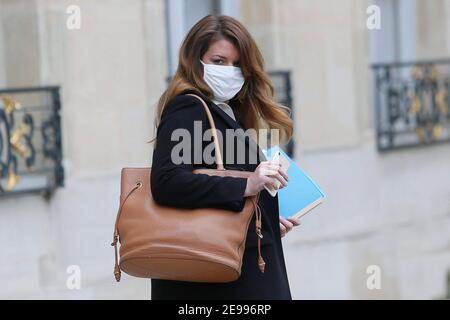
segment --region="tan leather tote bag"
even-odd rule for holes
[[[116,219],[112,245],[115,252],[115,264],[114,273],[116,280],[120,282],[121,270],[132,276],[183,281],[220,283],[234,281],[240,276],[247,232],[253,213],[256,214],[256,230],[258,237],[258,263],[260,271],[264,272],[265,263],[261,255],[260,241],[262,237],[261,230],[261,212],[257,203],[259,195],[247,197],[242,212],[236,212],[211,208],[183,209],[159,205],[153,200],[150,185],[150,168],[122,168],[121,175],[120,203]],[[248,177],[252,172],[225,169],[223,163],[214,122],[208,106],[199,96],[191,94],[202,102],[212,129],[217,169],[196,169],[193,173],[220,176]],[[120,254],[118,250],[118,241],[120,245]]]

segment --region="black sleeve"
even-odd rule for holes
[[[151,189],[154,200],[162,205],[184,208],[221,208],[239,212],[243,209],[245,202],[244,194],[247,182],[247,178],[210,176],[205,174],[193,174],[194,166],[193,161],[195,152],[203,152],[203,142],[201,150],[194,150],[194,121],[201,121],[202,125],[201,135],[209,126],[203,104],[195,97],[184,95],[179,95],[172,99],[164,109],[157,131],[157,137],[153,155],[151,174]],[[186,129],[191,135],[190,147],[190,163],[175,164],[171,156],[172,150],[180,141],[172,141],[172,132],[179,128]],[[201,136],[195,138],[202,140]]]

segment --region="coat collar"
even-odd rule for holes
[[[250,152],[257,152],[261,161],[265,161],[266,157],[257,143],[253,139],[249,139],[242,133],[246,130],[238,120],[234,120],[224,111],[218,106],[210,99],[206,96],[196,91],[192,90],[188,90],[182,93],[184,94],[191,93],[201,96],[207,104],[210,109],[223,119],[223,120],[231,129],[237,130],[236,133],[237,138],[244,141],[245,145],[248,145]]]
[[[237,118],[236,121],[229,116],[225,111],[212,101],[208,101],[210,102],[207,102],[210,108],[211,109],[217,113],[227,124],[229,126],[234,129],[241,129],[245,130],[242,126],[242,125]]]
[[[242,125],[238,120],[239,119],[234,120],[224,111],[216,104],[210,99],[206,96],[196,91],[192,90],[187,90],[182,93],[185,94],[192,93],[200,96],[207,104],[210,110],[211,110],[216,113],[216,115],[220,116],[223,121],[231,128],[236,130],[237,129],[241,129],[245,130]]]

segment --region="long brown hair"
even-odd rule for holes
[[[246,129],[255,129],[257,133],[263,128],[280,130],[280,140],[285,143],[291,138],[293,130],[292,120],[289,116],[289,108],[275,102],[274,88],[265,70],[263,57],[253,38],[244,26],[237,20],[229,16],[207,15],[193,26],[182,43],[179,54],[179,64],[177,70],[168,87],[159,99],[155,121],[155,126],[158,126],[164,108],[170,99],[187,90],[193,90],[211,99],[213,98],[213,93],[203,79],[203,67],[200,60],[213,42],[224,38],[234,44],[240,54],[240,63],[245,82],[243,87],[233,100],[233,105],[236,115]]]

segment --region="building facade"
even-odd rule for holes
[[[76,0],[0,0],[0,88],[30,87],[56,85],[61,87],[61,123],[64,187],[58,188],[48,200],[37,194],[0,198],[0,241],[4,244],[0,266],[0,298],[149,299],[151,281],[124,276],[118,285],[113,278],[113,250],[110,245],[118,204],[121,167],[151,166],[153,127],[155,105],[176,67],[179,44],[190,27],[207,13],[227,14],[238,18],[251,32],[262,51],[269,71],[290,71],[296,161],[319,183],[327,195],[327,201],[305,217],[302,224],[283,239],[292,292],[294,299],[370,299],[443,298],[448,290],[447,275],[450,270],[450,143],[381,152],[377,151],[376,88],[371,65],[375,63],[444,59],[450,57],[450,2],[445,0],[308,1],[304,0],[106,0],[97,1]],[[380,9],[380,28],[370,29],[367,23],[372,14],[371,7]],[[70,281],[74,265],[81,273],[81,288],[71,288]],[[376,269],[381,278],[377,289],[370,286],[372,271]],[[80,28],[70,28],[68,24],[79,8]]]

